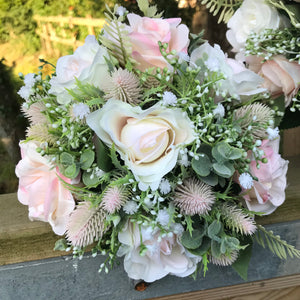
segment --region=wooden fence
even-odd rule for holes
[[[57,43],[73,47],[74,50],[79,46],[83,44],[83,41],[77,39],[78,31],[74,26],[83,26],[87,27],[88,34],[92,34],[95,35],[95,29],[101,29],[105,23],[105,19],[96,19],[89,16],[83,18],[75,17],[53,16],[43,16],[35,15],[34,18],[38,25],[37,34],[41,37],[42,47],[46,50],[47,54],[60,54],[58,50],[53,47],[53,43]]]

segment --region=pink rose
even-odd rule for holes
[[[137,280],[140,279],[150,282],[160,279],[169,274],[178,276],[179,277],[185,277],[190,275],[196,270],[197,264],[201,260],[201,256],[195,256],[185,250],[185,248],[180,244],[178,236],[182,234],[183,228],[181,225],[173,223],[173,232],[162,238],[159,228],[155,228],[143,226],[139,226],[128,221],[123,230],[118,234],[118,238],[121,244],[122,244],[118,252],[118,256],[122,256],[125,255],[124,262],[124,268],[130,278]],[[141,243],[146,247],[141,255]]]
[[[142,17],[132,13],[127,15],[130,26],[130,31],[129,35],[132,45],[132,57],[140,64],[136,67],[141,70],[151,67],[158,67],[163,68],[169,66],[162,56],[159,49],[158,42],[168,43],[167,53],[175,49],[178,53],[182,52],[187,53],[187,49],[189,42],[188,36],[189,34],[189,30],[187,26],[182,24],[180,26],[181,19],[179,18],[165,19]]]
[[[22,158],[16,167],[16,174],[19,179],[18,199],[23,204],[29,206],[29,218],[32,220],[38,220],[50,223],[54,232],[59,235],[63,235],[66,229],[69,214],[74,210],[75,204],[71,193],[63,185],[59,179],[58,176],[60,177],[68,183],[71,183],[71,180],[64,177],[55,170],[46,157],[41,156],[36,150],[39,145],[37,142],[30,141],[26,143],[20,143],[21,153]]]
[[[288,161],[282,159],[278,153],[279,149],[279,139],[271,141],[265,139],[262,143],[261,150],[263,150],[268,161],[267,163],[260,163],[260,168],[256,168],[256,160],[252,161],[250,165],[250,171],[252,175],[258,178],[258,181],[254,181],[253,187],[243,196],[250,211],[263,212],[266,214],[270,214],[279,206],[283,203],[285,199],[286,177],[288,166]]]
[[[249,64],[250,69],[255,71],[264,78],[264,83],[263,81],[262,87],[267,88],[273,97],[275,98],[283,94],[285,95],[285,105],[287,106],[290,104],[291,100],[297,93],[300,87],[300,65],[296,62],[291,62],[287,60],[284,56],[278,55],[271,59],[261,64],[262,58],[248,57],[247,61]]]

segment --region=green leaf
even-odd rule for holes
[[[218,163],[213,163],[213,168],[216,173],[217,174],[225,178],[229,178],[233,175],[235,170],[233,166],[230,162],[219,163],[217,162]]]
[[[192,235],[187,231],[184,232],[181,237],[181,241],[182,245],[188,249],[194,249],[198,248],[201,245],[202,241],[202,237],[204,236],[204,232],[203,232],[199,230],[193,230]]]
[[[205,183],[211,186],[216,186],[218,183],[218,176],[212,172],[208,175],[209,176],[203,177],[199,176],[199,180],[200,179]]]
[[[74,157],[70,154],[66,152],[64,152],[60,154],[60,162],[64,165],[73,165],[74,163]]]
[[[214,240],[211,240],[211,248],[212,256],[217,257],[215,258],[219,258],[220,257],[222,253],[221,252],[221,244],[218,242]]]
[[[211,238],[213,238],[218,235],[222,227],[221,222],[216,220],[214,220],[208,227],[208,236]]]
[[[111,160],[114,166],[118,169],[124,171],[125,168],[122,166],[118,158],[117,153],[115,149],[115,145],[113,144],[110,150],[110,154]]]
[[[71,179],[73,179],[77,177],[79,173],[80,169],[74,164],[68,166],[64,169],[63,173],[65,176]]]
[[[248,268],[251,257],[252,251],[252,239],[250,238],[247,239],[247,244],[250,244],[244,249],[239,251],[239,255],[236,261],[232,264],[232,268],[240,275],[240,277],[246,281],[247,279]]]
[[[63,238],[58,240],[55,242],[54,250],[53,248],[54,251],[60,250],[58,251],[64,251],[68,248],[67,241]]]
[[[97,164],[100,169],[106,172],[109,172],[112,168],[112,164],[111,159],[109,153],[110,152],[109,150],[100,139],[96,136],[94,136],[93,140],[96,150],[96,154]]]
[[[227,159],[224,153],[224,149],[219,149],[220,143],[216,145],[212,148],[212,154],[214,158],[218,163],[222,163],[226,161]],[[223,152],[221,152],[222,150]]]
[[[80,157],[80,165],[81,169],[86,170],[91,166],[94,161],[95,157],[95,152],[89,149],[83,152]]]
[[[228,155],[228,159],[235,160],[241,158],[243,154],[243,151],[240,149],[235,147],[231,147],[231,149]]]
[[[92,176],[92,172],[90,172],[84,171],[82,176],[82,180],[85,185],[91,187],[95,187],[99,185],[100,181],[98,177],[96,176]]]
[[[205,255],[203,254],[207,253],[211,246],[211,239],[205,236],[204,236],[201,243],[200,247],[199,247],[195,249],[189,249],[189,252],[195,255],[200,256]]]
[[[198,154],[199,159],[197,160],[193,158],[191,164],[194,171],[199,175],[203,177],[205,177],[209,175],[210,173],[212,164],[209,158],[206,154],[202,153]]]

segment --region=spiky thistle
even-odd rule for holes
[[[133,105],[137,105],[140,101],[142,93],[142,91],[139,83],[139,79],[132,73],[127,70],[119,69],[113,72],[110,76],[104,79],[103,90],[106,94],[104,97],[108,100],[108,99],[112,98],[126,102]]]
[[[235,262],[238,257],[238,253],[240,253],[236,250],[233,250],[229,255],[223,254],[220,255],[220,257],[216,257],[212,256],[209,257],[210,262],[216,265],[223,266],[227,266],[231,265]]]
[[[25,117],[29,119],[29,120],[32,125],[41,124],[47,124],[48,122],[46,117],[44,113],[42,112],[46,110],[45,104],[43,102],[40,101],[33,103],[27,108],[24,106],[23,105],[21,109]]]
[[[215,196],[210,186],[206,184],[195,178],[190,178],[185,180],[183,184],[176,187],[174,198],[174,204],[181,209],[181,213],[189,215],[201,214],[207,214],[215,200]]]
[[[105,231],[105,221],[106,215],[101,207],[96,208],[91,206],[90,202],[81,202],[71,214],[67,226],[66,236],[73,246],[81,248],[93,243],[94,241],[98,241],[102,236]]]
[[[266,105],[259,103],[255,103],[249,105],[243,106],[235,110],[234,114],[235,120],[239,120],[243,135],[248,129],[255,139],[265,139],[268,135],[266,131],[274,117],[273,111]]]
[[[58,139],[48,131],[48,126],[45,124],[36,124],[27,128],[26,133],[26,135],[27,137],[37,141],[43,142],[47,142],[49,144],[55,144]]]
[[[112,214],[113,213],[117,211],[126,203],[128,199],[129,193],[126,189],[126,188],[118,186],[109,186],[104,193],[101,205],[105,211]]]
[[[246,235],[251,235],[256,231],[256,227],[255,222],[252,218],[247,215],[239,208],[232,205],[224,204],[220,206],[221,217],[224,221],[227,227],[238,233],[240,233]]]

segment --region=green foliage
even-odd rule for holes
[[[126,27],[122,22],[124,20],[124,16],[116,17],[115,11],[111,11],[109,7],[106,5],[107,13],[104,14],[106,18],[106,23],[104,24],[102,34],[98,37],[102,45],[107,48],[110,54],[117,59],[121,66],[125,66],[129,62],[135,63],[131,56],[131,44],[129,40],[128,31]]]
[[[52,250],[57,251],[57,250],[60,251],[67,251],[65,250],[69,247],[67,243],[66,239],[62,238],[62,239],[57,240],[55,243],[54,249]]]
[[[252,238],[248,237],[242,241],[242,245],[245,245],[246,247],[245,249],[241,249],[239,252],[239,255],[236,261],[232,264],[232,268],[240,275],[242,279],[247,280],[248,270],[249,265],[252,253],[252,247],[253,243]]]
[[[86,170],[91,167],[92,163],[94,162],[95,156],[95,152],[90,149],[87,149],[81,154],[80,159],[80,167],[82,170]]]
[[[193,169],[199,176],[201,180],[208,184],[213,186],[219,183],[219,184],[224,185],[224,178],[230,178],[233,174],[235,170],[234,165],[234,160],[240,159],[243,154],[243,150],[231,146],[225,142],[218,142],[215,146],[211,147],[207,145],[201,145],[197,153],[197,158],[193,158],[191,164]]]
[[[237,8],[242,4],[243,0],[202,0],[200,4],[206,5],[206,7],[209,11],[211,13],[215,16],[219,13],[218,23],[224,22],[227,23],[234,13]]]
[[[112,168],[112,162],[110,157],[108,148],[104,144],[96,135],[93,140],[96,150],[96,154],[97,166],[102,170],[106,172],[109,172]]]
[[[300,258],[300,250],[296,249],[294,246],[290,245],[285,241],[281,240],[280,236],[276,235],[271,231],[266,230],[263,226],[259,225],[257,225],[257,232],[255,236],[255,238],[258,243],[265,248],[265,243],[269,249],[280,258],[283,259],[287,259],[287,256],[293,257]]]

